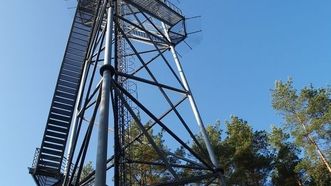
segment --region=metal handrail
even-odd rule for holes
[[[36,168],[37,166],[39,156],[40,152],[40,148],[36,148],[34,155],[34,156],[31,168]]]
[[[168,6],[168,7],[176,12],[181,15],[183,15],[181,9],[176,6],[168,0],[163,0],[164,4]]]

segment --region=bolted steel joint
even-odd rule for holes
[[[113,66],[109,64],[106,64],[104,65],[100,68],[100,73],[102,77],[104,73],[104,71],[108,70],[106,71],[110,71],[112,77],[115,73],[115,70]]]

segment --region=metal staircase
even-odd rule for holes
[[[79,1],[72,26],[68,41],[57,82],[44,134],[41,147],[36,150],[35,157],[33,164],[29,170],[38,186],[50,186],[62,184],[63,174],[64,154],[71,122],[72,119],[78,92],[86,55],[90,40],[91,35],[93,28],[93,22],[97,12],[97,0],[91,1],[84,1]]]
[[[95,32],[100,32],[106,21],[100,25],[95,23],[96,19],[100,20],[104,20],[104,10],[99,9],[99,3],[108,1],[96,0],[78,0],[78,3],[72,26],[56,85],[41,145],[35,152],[33,163],[29,171],[38,186],[56,186],[64,184],[64,168],[67,163],[65,156],[66,146],[72,120],[74,116],[74,112],[79,91],[84,68],[87,56],[91,53]],[[185,18],[179,9],[166,0],[123,0],[123,4],[131,5],[137,10],[162,22],[167,27],[169,38],[164,38],[159,28],[158,32],[147,32],[141,29],[135,28],[124,28],[129,38],[138,40],[143,42],[160,46],[168,46],[169,42],[167,39],[171,39],[171,45],[176,45],[186,38]],[[72,177],[77,176],[77,170],[67,174]]]

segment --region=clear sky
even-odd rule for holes
[[[189,0],[182,1],[181,5],[187,15],[202,15],[203,40],[193,50],[185,55],[182,61],[205,122],[212,123],[219,119],[223,123],[232,115],[236,115],[248,121],[256,129],[270,129],[271,124],[279,124],[281,120],[272,109],[270,92],[276,80],[286,80],[292,77],[297,88],[301,88],[311,83],[317,87],[330,85],[331,53],[331,1],[327,0],[314,1],[308,0],[213,0],[204,1]],[[0,79],[0,115],[1,119],[0,130],[0,139],[2,167],[0,169],[1,185],[11,186],[22,185],[34,185],[32,177],[28,173],[27,167],[31,165],[35,148],[40,146],[42,136],[58,72],[63,55],[71,23],[71,18],[66,3],[62,0],[8,0],[2,2],[0,8],[1,25],[0,34],[0,50],[1,56]]]

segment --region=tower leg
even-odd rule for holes
[[[200,128],[200,131],[208,152],[210,158],[216,170],[219,171],[219,179],[220,185],[225,186],[224,176],[221,170],[221,168],[214,152],[213,147],[212,147],[206,130],[200,114],[196,103],[191,91],[187,80],[181,64],[180,62],[174,46],[170,45],[170,50],[172,54],[178,71],[182,82],[187,92],[189,92],[188,98],[194,115],[197,123]],[[162,24],[164,31],[166,37],[171,41],[171,39],[169,36],[166,26],[162,22]]]
[[[107,18],[106,36],[105,47],[105,57],[103,69],[102,74],[103,76],[101,92],[100,115],[100,123],[98,135],[97,155],[96,160],[96,165],[95,186],[105,186],[106,184],[107,149],[108,135],[109,111],[110,96],[111,80],[113,73],[110,68],[111,62],[112,47],[113,27],[113,23],[114,11],[112,6],[108,7]]]

